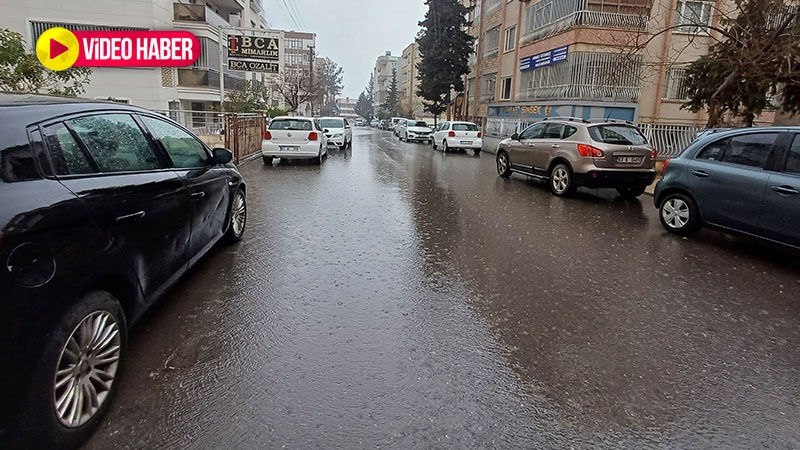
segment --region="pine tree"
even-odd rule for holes
[[[360,116],[366,119],[370,119],[372,112],[372,105],[364,91],[360,94],[355,107],[355,112]]]
[[[399,102],[398,83],[396,69],[392,69],[392,79],[388,91],[386,102],[382,106],[383,109],[392,116],[396,116],[399,115]]]
[[[417,39],[421,60],[417,66],[420,82],[417,94],[424,99],[425,110],[437,116],[445,110],[450,100],[450,87],[452,84],[456,92],[464,90],[462,76],[470,72],[468,61],[472,51],[474,39],[467,31],[469,24],[465,17],[473,7],[465,7],[457,0],[426,0],[428,11],[423,21],[419,23],[421,30]]]

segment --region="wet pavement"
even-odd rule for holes
[[[132,330],[124,378],[109,415],[85,449],[130,448],[164,449],[259,448],[527,449],[610,448],[800,448],[800,258],[746,240],[705,230],[686,240],[667,234],[660,225],[650,195],[626,202],[609,190],[579,190],[576,199],[551,196],[545,185],[516,175],[504,180],[496,175],[493,155],[444,154],[425,145],[399,142],[387,132],[356,128],[352,151],[332,150],[322,166],[300,164],[263,166],[259,159],[241,166],[248,183],[248,224],[243,242],[215,249]]]

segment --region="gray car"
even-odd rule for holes
[[[679,157],[666,162],[662,179],[655,185],[654,200],[662,224],[669,232],[680,235],[688,235],[696,231],[703,225],[717,229],[751,236],[800,249],[800,135],[800,127],[764,127],[729,130],[706,135],[692,143]]]
[[[553,193],[562,196],[571,195],[579,185],[594,188],[615,188],[624,197],[631,198],[638,197],[655,178],[654,166],[656,151],[647,141],[644,135],[632,124],[621,121],[594,122],[578,118],[554,118],[538,122],[504,140],[499,144],[496,157],[498,175],[508,177],[513,172],[547,180]]]

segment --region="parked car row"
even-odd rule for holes
[[[653,200],[664,228],[671,233],[684,236],[694,233],[703,226],[750,237],[800,250],[800,165],[800,127],[719,128],[704,132],[677,157],[664,161],[660,180],[655,184]],[[547,181],[553,195],[570,196],[580,185],[592,188],[615,188],[623,198],[639,197],[655,179],[656,150],[634,124],[621,121],[606,121],[594,122],[579,118],[553,118],[538,122],[500,142],[496,155],[497,172],[502,178],[517,173]]]
[[[245,181],[233,163],[231,152],[223,148],[210,148],[188,130],[158,113],[117,103],[55,97],[0,93],[0,223],[0,296],[5,312],[0,318],[0,399],[0,448],[75,448],[94,431],[113,398],[127,354],[127,331],[155,301],[218,242],[234,243],[243,237],[247,217]]]
[[[317,118],[290,116],[275,117],[269,124],[263,136],[261,151],[263,161],[265,165],[271,165],[274,158],[285,160],[310,160],[316,164],[321,164],[327,156],[328,146],[332,145],[344,150],[352,145],[352,128],[348,120],[338,117],[325,117]]]

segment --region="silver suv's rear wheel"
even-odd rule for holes
[[[561,196],[567,196],[572,194],[576,189],[572,171],[568,165],[564,163],[558,163],[551,171],[549,180],[551,191],[555,194]]]

